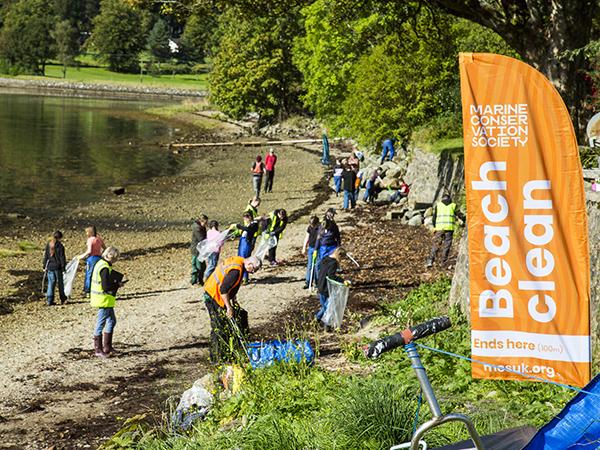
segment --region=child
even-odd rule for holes
[[[327,278],[340,282],[344,282],[341,278],[336,275],[339,265],[340,259],[346,255],[346,251],[342,247],[338,247],[328,256],[327,256],[322,260],[319,271],[317,284],[318,288],[320,307],[319,311],[315,314],[315,319],[320,322],[327,309],[329,298],[329,293],[328,289]]]
[[[238,256],[246,258],[250,257],[254,247],[258,233],[259,225],[257,221],[253,220],[252,214],[246,211],[243,215],[244,224],[237,224],[236,228],[242,232],[239,241],[238,252]],[[248,273],[246,270],[243,275],[243,279],[244,283],[247,283],[249,279]]]
[[[333,177],[336,195],[336,197],[338,196],[341,190],[341,187],[343,167],[339,159],[336,159],[336,162],[333,168]]]
[[[221,238],[221,234],[218,229],[219,225],[217,221],[211,220],[208,225],[209,225],[209,229],[207,232],[207,241],[215,241],[215,250],[208,256],[207,261],[207,265],[204,277],[205,282],[208,278],[214,271],[217,265],[220,253],[222,246],[222,242],[219,242]]]
[[[86,252],[76,257],[80,260],[86,258],[86,272],[84,286],[84,294],[89,297],[90,291],[91,278],[94,266],[101,256],[106,247],[101,237],[97,235],[96,226],[92,225],[86,228],[85,231],[87,239],[86,244],[87,249]]]
[[[66,259],[64,245],[60,242],[63,236],[62,232],[58,230],[54,232],[53,237],[46,246],[44,254],[44,271],[46,272],[48,284],[46,293],[47,305],[51,306],[55,305],[54,300],[54,290],[56,285],[58,285],[59,296],[62,304],[66,303],[67,298],[64,292],[63,275],[66,265]]]
[[[317,216],[312,216],[309,223],[303,245],[302,252],[303,255],[307,255],[307,265],[304,289],[308,289],[310,284],[314,285],[316,281],[316,272],[313,267],[316,260],[315,248],[320,226],[320,222]]]

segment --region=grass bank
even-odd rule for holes
[[[69,67],[66,72],[66,77],[63,79],[63,66],[55,64],[46,65],[45,76],[38,76],[20,75],[15,78],[22,79],[46,80],[71,82],[93,84],[109,84],[138,87],[173,88],[173,89],[204,90],[208,90],[208,73],[192,74],[170,74],[154,75],[134,73],[120,73],[109,71],[106,67],[96,66]]]
[[[383,449],[410,439],[418,403],[418,383],[404,353],[400,349],[385,355],[377,362],[364,359],[361,348],[367,340],[342,344],[345,357],[361,367],[353,373],[334,372],[306,364],[280,365],[257,371],[248,370],[240,393],[226,400],[219,400],[204,422],[198,422],[191,431],[183,434],[169,431],[168,426],[150,428],[146,425],[134,426],[106,444],[105,448],[181,449],[188,448],[221,449],[304,449],[308,448]],[[573,394],[548,384],[477,380],[471,379],[469,362],[421,349],[421,355],[444,412],[456,411],[469,414],[481,434],[489,434],[509,426],[526,425],[540,426],[554,417]],[[448,305],[450,279],[442,279],[436,282],[422,284],[403,298],[383,306],[373,323],[378,329],[395,329],[443,314],[449,315],[453,324],[452,328],[426,340],[426,345],[468,356],[470,347],[470,332],[467,320],[460,312]],[[427,434],[428,446],[435,447],[468,438],[461,425],[448,424]],[[427,420],[430,416],[427,406],[422,404],[419,422]]]

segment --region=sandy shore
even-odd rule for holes
[[[45,307],[41,291],[41,250],[0,259],[1,295],[11,312],[0,316],[0,371],[3,375],[0,384],[0,448],[46,448],[55,444],[60,448],[94,447],[118,428],[121,422],[117,418],[157,410],[162,400],[183,389],[207,370],[208,317],[200,301],[201,289],[189,287],[189,246],[191,218],[203,212],[225,224],[238,220],[252,192],[249,166],[257,149],[205,149],[188,156],[192,161],[180,174],[129,187],[126,195],[117,197],[109,194],[94,203],[75,208],[57,223],[16,218],[3,219],[0,248],[14,248],[18,241],[30,241],[41,249],[55,227],[62,229],[68,259],[84,250],[83,226],[94,222],[107,243],[121,249],[124,257],[116,265],[131,281],[121,292],[116,310],[118,322],[114,337],[122,355],[104,362],[94,358],[90,351],[95,312],[81,296],[83,273],[79,272],[74,287],[74,299],[65,306]],[[295,220],[288,228],[280,248],[280,257],[287,258],[297,253],[304,237],[307,217],[328,195],[316,145],[312,148],[280,148],[273,193],[266,194],[259,211],[263,215],[278,207],[286,208]],[[257,276],[259,282],[244,288],[244,298],[254,324],[266,327],[274,314],[301,292],[303,266],[290,265],[267,270]],[[225,255],[236,253],[237,241],[226,244]]]

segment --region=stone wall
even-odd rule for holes
[[[415,203],[425,203],[432,204],[441,198],[442,194],[445,190],[449,191],[453,198],[458,198],[463,190],[464,180],[464,172],[463,155],[449,152],[444,152],[439,155],[422,151],[419,149],[413,149],[411,153],[411,159],[405,175],[405,180],[411,187],[411,193],[409,197],[409,203],[412,207]]]

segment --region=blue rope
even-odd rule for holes
[[[532,375],[524,373],[489,363],[477,360],[458,354],[434,348],[417,343],[414,344],[420,347],[435,352],[476,363],[486,366],[502,369],[502,371],[508,372],[554,385],[564,388],[594,396],[600,397],[600,394],[595,393],[565,384],[556,382]]]
[[[413,436],[416,432],[419,418],[420,409],[422,404],[422,401],[423,393],[421,388],[420,393],[418,399],[418,404],[416,409],[415,416],[413,424]]]

